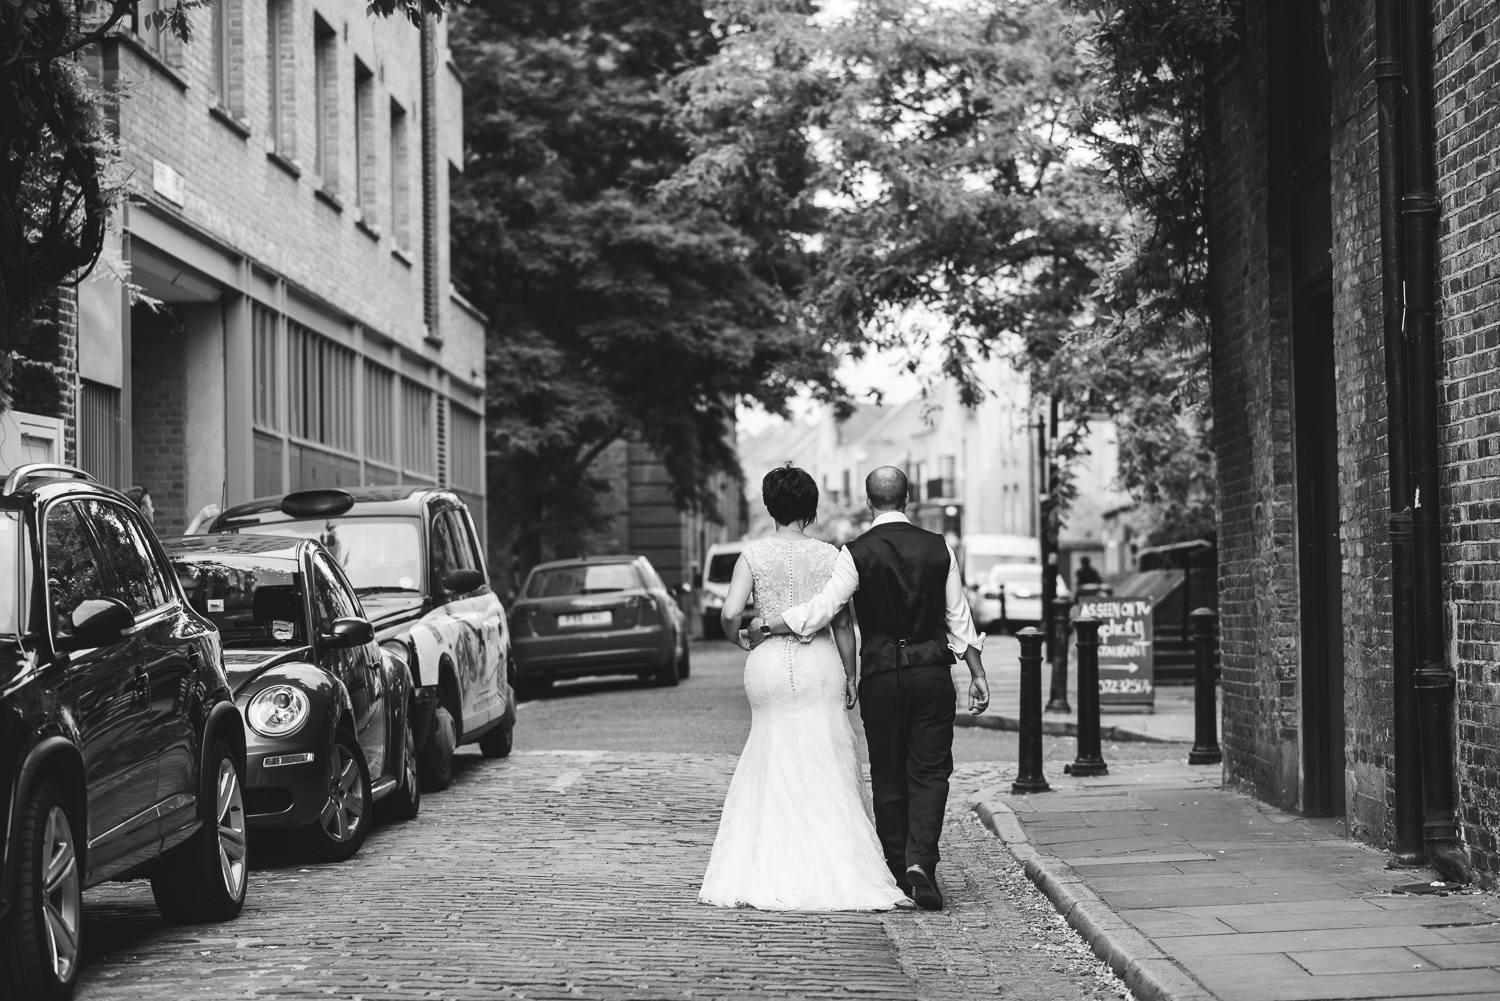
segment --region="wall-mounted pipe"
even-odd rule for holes
[[[1397,0],[1375,0],[1376,54],[1373,69],[1377,87],[1378,172],[1380,200],[1381,295],[1386,377],[1392,604],[1394,854],[1400,863],[1413,864],[1424,861],[1421,757],[1419,741],[1418,698],[1415,686],[1414,601],[1411,474],[1409,448],[1407,372],[1407,344],[1403,328],[1401,229],[1401,98],[1400,19]]]
[[[1468,883],[1472,869],[1460,841],[1456,812],[1452,717],[1455,677],[1446,659],[1439,504],[1438,384],[1436,330],[1438,206],[1433,135],[1434,92],[1432,87],[1430,0],[1401,0],[1402,130],[1404,197],[1405,326],[1407,341],[1414,568],[1415,651],[1423,789],[1423,835],[1428,859],[1444,877]]]

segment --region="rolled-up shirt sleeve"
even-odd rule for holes
[[[804,603],[787,609],[781,613],[784,622],[793,633],[803,637],[811,636],[828,625],[841,608],[848,602],[858,588],[859,582],[858,572],[851,555],[846,547],[841,549],[836,559],[830,579],[820,593]]]
[[[953,550],[949,547],[949,569],[945,586],[946,621],[950,649],[961,658],[968,648],[979,646],[978,634],[973,622],[971,611],[964,591],[958,563]]]

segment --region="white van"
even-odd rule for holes
[[[709,639],[722,637],[720,613],[729,590],[734,568],[745,545],[744,540],[711,544],[705,556],[703,577],[699,600],[704,636]],[[754,606],[747,606],[741,622],[748,622],[755,614]]]
[[[982,629],[1001,629],[1020,623],[1035,623],[1041,621],[1041,575],[1040,542],[1036,537],[996,534],[974,534],[963,537],[961,559],[965,588],[975,622]],[[1059,595],[1066,595],[1066,584],[1058,577]]]

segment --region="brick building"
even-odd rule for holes
[[[1496,198],[1500,5],[1479,2],[1392,0],[1248,0],[1234,6],[1237,29],[1211,68],[1208,97],[1211,276],[1214,297],[1213,386],[1220,494],[1221,649],[1226,777],[1259,797],[1311,815],[1345,816],[1351,835],[1409,856],[1426,852],[1456,874],[1466,863],[1443,853],[1467,852],[1481,881],[1494,886],[1500,867],[1500,677],[1495,674],[1495,641],[1500,638],[1499,535],[1500,324],[1500,204]]]
[[[203,506],[314,486],[410,482],[447,484],[463,493],[484,525],[483,319],[449,284],[448,176],[462,167],[462,80],[449,58],[443,22],[371,17],[359,0],[215,0],[193,13],[195,34],[188,44],[150,28],[146,18],[158,0],[142,0],[135,22],[100,46],[90,63],[110,95],[129,192],[106,254],[128,263],[131,281],[159,305],[133,304],[104,267],[79,289],[77,459],[105,482],[149,488],[162,534],[179,533]]]

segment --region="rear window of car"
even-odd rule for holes
[[[421,526],[418,518],[345,517],[235,525],[231,523],[227,530],[232,533],[302,537],[318,540],[338,563],[358,594],[407,591],[421,592],[423,588]]]
[[[1041,580],[1041,566],[1036,564],[1005,564],[992,566],[986,578],[987,582],[993,584],[1002,583],[1026,583],[1039,584]]]
[[[297,646],[306,643],[303,580],[294,561],[253,560],[228,554],[215,554],[205,558],[186,559],[173,557],[171,562],[192,607],[215,624],[225,647]]]
[[[525,593],[531,598],[564,597],[577,595],[638,589],[643,586],[636,569],[629,563],[574,566],[535,571]]]
[[[733,576],[733,571],[739,557],[739,553],[727,552],[716,554],[710,559],[706,578],[709,582],[718,583],[727,583],[731,581]]]

